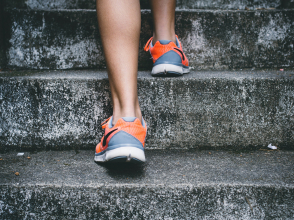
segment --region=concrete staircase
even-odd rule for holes
[[[94,147],[103,135],[100,122],[111,115],[111,104],[109,86],[99,35],[94,1],[77,0],[73,1],[5,0],[0,2],[0,186],[0,219],[294,219],[294,163],[293,159],[294,139],[294,1],[276,0],[267,1],[239,0],[200,1],[195,0],[177,1],[176,29],[193,69],[190,74],[177,78],[152,78],[150,74],[151,64],[148,53],[143,52],[143,46],[152,34],[152,19],[147,1],[141,1],[142,11],[142,25],[140,46],[138,82],[140,105],[149,127],[146,148],[147,163],[141,166],[123,165],[96,165],[93,161]],[[267,147],[270,142],[279,149],[271,152]],[[19,152],[25,152],[24,156],[15,156]]]
[[[33,153],[27,153],[22,157],[16,157],[15,152],[7,153],[0,166],[1,177],[0,182],[0,208],[1,219],[293,219],[294,198],[293,177],[293,152],[275,151],[277,152],[255,151],[240,154],[235,152],[176,150],[178,151],[150,150],[146,152],[147,161],[145,166],[139,167],[128,164],[119,166],[110,164],[103,166],[93,165],[93,151],[53,151]],[[19,171],[19,177],[13,174]]]

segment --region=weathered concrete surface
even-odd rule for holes
[[[94,150],[90,151],[78,151],[25,153],[24,157],[17,157],[15,152],[0,155],[0,168],[0,214],[3,219],[239,219],[294,219],[294,153],[281,151],[261,151],[237,154],[228,152],[188,151],[146,151],[147,163],[140,167],[128,164],[124,165],[97,165],[93,162]],[[14,172],[19,172],[19,176],[15,176]]]
[[[40,10],[61,9],[96,9],[96,0],[45,0],[16,0],[12,1],[8,0],[4,0],[6,3],[6,7],[9,8],[18,8],[27,9]]]
[[[176,12],[176,31],[182,42],[184,50],[190,61],[190,65],[196,69],[229,69],[290,67],[294,67],[294,51],[293,47],[294,31],[294,10],[258,11],[235,11],[185,10]],[[74,10],[40,11],[12,10],[7,12],[7,16],[11,29],[11,37],[6,39],[7,51],[7,63],[9,68],[32,69],[65,69],[88,68],[105,68],[105,61],[103,57],[95,10]],[[140,42],[139,69],[150,69],[152,64],[149,54],[143,51],[144,45],[152,34],[152,17],[150,11],[146,10],[142,12],[142,26]]]
[[[257,0],[259,1],[253,0],[178,0],[177,3],[177,8],[180,9],[238,9],[243,10],[246,8],[251,9],[251,10],[263,8],[267,9],[272,8],[293,8],[294,2],[293,0]]]
[[[263,8],[293,8],[294,2],[293,0],[258,0],[260,1],[252,0],[177,0],[177,9],[238,9],[242,10],[246,7],[250,9]],[[96,9],[96,1],[94,0],[39,0],[26,0],[28,1],[20,0],[15,0],[13,1],[5,0],[7,7],[14,8],[26,8],[38,10],[59,9]],[[150,9],[149,2],[148,0],[141,0],[141,9]]]
[[[0,1],[0,68],[1,70],[4,66],[6,62],[6,61],[5,57],[6,58],[4,46],[4,28],[3,23],[4,17],[3,8],[4,10],[4,5],[2,1]]]
[[[146,145],[147,149],[178,148],[215,148],[234,149],[249,148],[258,149],[271,143],[280,147],[293,149],[294,143],[294,71],[269,71],[217,72],[202,71],[204,72],[194,72],[179,78],[152,78],[149,72],[139,72],[138,84],[140,105],[149,130]],[[31,72],[16,72],[12,77],[10,72],[0,78],[0,150],[23,149],[31,150],[40,149],[89,149],[96,145],[103,134],[99,123],[111,115],[111,103],[108,79],[105,71],[66,71],[62,72],[41,72],[25,76]]]
[[[58,12],[20,11],[15,10],[10,14],[11,24],[11,38],[6,40],[9,48],[7,52],[8,60],[8,66],[13,67],[36,69],[61,69],[76,68],[97,67],[101,68],[105,67],[100,40],[99,39],[97,19],[94,11],[56,11]]]

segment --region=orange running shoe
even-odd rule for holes
[[[144,151],[144,147],[147,130],[147,125],[142,117],[142,124],[139,119],[135,117],[123,117],[118,120],[114,126],[112,125],[113,117],[111,117],[102,123],[102,128],[105,129],[105,133],[100,142],[96,147],[94,161],[99,162],[105,162],[109,161],[116,162],[146,162]]]
[[[153,61],[153,68],[151,74],[153,76],[180,76],[190,71],[188,59],[183,52],[181,44],[176,34],[176,44],[169,40],[160,40],[156,42],[154,47],[152,43],[153,37],[149,39],[144,48],[145,51],[150,51]]]

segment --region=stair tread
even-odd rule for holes
[[[189,0],[183,1],[177,1],[177,8],[220,8],[225,9],[229,8],[238,9],[244,9],[245,7],[249,9],[264,8],[289,8],[293,7],[293,3],[279,0],[273,0],[269,1],[263,0],[258,1],[242,0],[234,0],[229,1],[223,0],[216,1],[208,0],[210,1],[204,0],[195,0],[193,1]],[[94,0],[89,1],[84,0],[66,1],[64,0],[42,1],[30,0],[32,1],[24,1],[21,3],[18,1],[6,1],[6,7],[28,8],[39,9],[44,9],[65,8],[90,8],[95,9],[96,5]],[[147,0],[141,0],[141,8],[151,8]]]
[[[146,153],[147,162],[141,166],[130,164],[119,165],[115,164],[95,164],[93,160],[94,155],[94,151],[46,151],[34,153],[27,152],[22,156],[16,156],[18,152],[13,152],[1,154],[0,179],[0,185],[29,186],[59,186],[77,187],[81,186],[86,187],[134,187],[139,186],[159,187],[216,186],[220,185],[233,186],[268,186],[294,188],[294,151],[270,151],[265,148],[263,150],[247,152],[214,151],[172,150],[167,151],[159,150],[147,150]],[[19,176],[14,175],[15,172],[19,172]]]
[[[294,70],[290,69],[288,70],[230,70],[203,70],[201,71],[191,70],[189,74],[185,74],[180,77],[152,77],[149,71],[138,71],[138,79],[142,79],[147,78],[147,79],[166,80],[176,80],[201,79],[222,78],[231,79],[256,78],[260,79],[283,78],[287,78],[291,79],[294,78]],[[108,78],[106,70],[25,70],[21,71],[4,71],[0,72],[0,78],[10,78],[45,79],[80,79],[84,80],[91,79],[104,79]]]

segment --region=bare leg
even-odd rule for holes
[[[97,0],[97,14],[99,26],[107,67],[113,104],[113,123],[115,124],[118,119],[122,117],[136,117],[141,120],[142,117],[139,105],[137,91],[137,79],[138,57],[139,40],[141,21],[140,4],[139,0]]]
[[[154,43],[158,40],[170,40],[174,42],[176,41],[175,34],[175,14],[176,0],[150,0],[151,8],[153,16],[154,23],[153,42]]]

